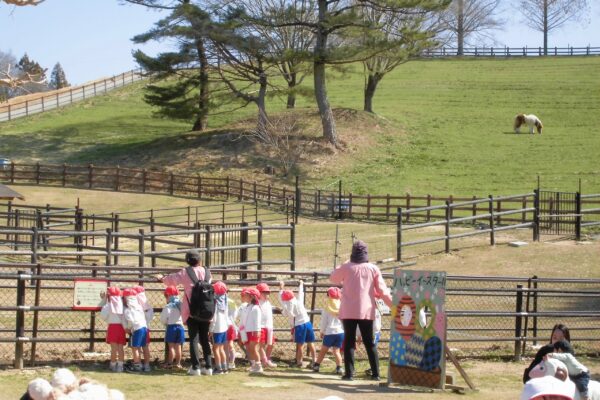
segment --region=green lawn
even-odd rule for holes
[[[305,185],[321,187],[339,178],[343,179],[345,190],[354,193],[460,195],[513,194],[531,191],[535,187],[538,173],[544,188],[575,191],[581,178],[584,193],[600,192],[599,136],[600,110],[600,57],[566,57],[562,58],[466,59],[417,61],[406,64],[384,78],[375,97],[374,108],[382,120],[351,134],[377,135],[366,147],[325,157],[323,169],[310,164],[301,165],[300,172]],[[209,135],[190,135],[188,123],[151,118],[152,110],[141,99],[142,82],[71,107],[28,118],[0,124],[0,155],[18,161],[28,161],[136,165],[148,163],[159,156],[160,166],[169,167],[184,157],[198,159],[225,152],[228,161],[227,148],[237,146],[229,141],[206,147],[203,141],[226,130],[232,123],[253,115],[255,108],[251,106],[231,114],[221,114],[210,118],[211,127],[218,130]],[[343,75],[331,73],[329,83],[330,98],[334,107],[362,109],[362,68],[357,67]],[[543,135],[513,134],[512,119],[519,112],[534,113],[541,118],[545,126]],[[207,169],[220,174],[237,174],[228,163]],[[269,110],[272,114],[284,108],[282,99],[271,99]],[[305,98],[299,100],[299,107],[314,109],[314,101]],[[261,179],[261,165],[252,165],[251,174]],[[252,160],[251,154],[238,163],[242,170]],[[340,130],[352,131],[345,122],[340,120]],[[351,136],[343,136],[350,148],[355,139]],[[242,146],[235,157],[250,151]]]

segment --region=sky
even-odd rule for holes
[[[70,83],[75,84],[122,73],[138,67],[131,54],[135,48],[152,55],[172,49],[171,43],[154,43],[139,45],[132,43],[131,38],[150,29],[156,21],[166,14],[139,6],[124,3],[118,0],[47,0],[38,6],[16,7],[0,3],[0,51],[12,53],[18,60],[25,52],[50,72],[56,63],[60,62]],[[565,47],[569,45],[577,47],[600,47],[600,0],[590,0],[592,7],[589,24],[574,22],[550,33],[549,46]],[[527,27],[519,13],[505,5],[501,17],[507,22],[504,29],[494,33],[495,46],[528,47],[542,46],[542,34]]]

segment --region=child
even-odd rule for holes
[[[185,341],[185,332],[181,315],[181,303],[177,286],[169,286],[164,289],[164,294],[167,304],[163,309],[160,316],[161,322],[166,326],[165,341],[168,346],[168,355],[166,364],[166,368],[184,369],[181,364],[182,356],[182,346]]]
[[[335,374],[343,375],[342,360],[340,349],[342,347],[344,335],[342,323],[338,318],[341,294],[341,290],[336,287],[330,287],[327,291],[328,298],[326,307],[322,311],[320,322],[320,333],[323,340],[321,348],[316,362],[313,366],[313,372],[319,372],[320,366],[330,347],[335,358],[336,366]]]
[[[240,310],[240,334],[247,349],[248,356],[251,366],[249,370],[250,373],[262,373],[263,370],[259,354],[259,347],[261,332],[261,310],[259,304],[259,300],[260,294],[256,288],[244,288],[242,291],[242,301],[248,305]]]
[[[128,288],[123,290],[124,306],[124,325],[125,329],[130,335],[130,342],[129,344],[132,349],[133,361],[133,366],[127,370],[129,372],[144,372],[144,369],[141,363],[141,356],[142,348],[147,344],[147,324],[144,312],[137,298],[137,295],[134,289]]]
[[[260,294],[259,304],[261,309],[262,320],[261,323],[262,326],[260,348],[260,353],[262,365],[267,368],[275,368],[278,366],[270,359],[274,344],[273,325],[273,313],[272,306],[269,300],[270,290],[269,286],[265,283],[259,283],[256,287]]]
[[[213,375],[224,374],[228,372],[228,365],[225,350],[225,345],[227,341],[227,332],[229,325],[227,293],[227,287],[225,283],[217,280],[213,285],[215,297],[215,313],[210,325],[210,332],[212,332],[213,342],[213,352],[216,366],[213,369]]]
[[[228,320],[227,341],[225,351],[226,351],[228,366],[228,370],[236,369],[235,363],[236,353],[234,347],[234,342],[239,340],[238,328],[236,324],[236,320],[239,314],[239,310],[234,300],[227,296],[228,308]],[[240,342],[240,346],[244,346]]]
[[[311,368],[316,361],[316,356],[314,344],[315,338],[313,328],[304,305],[304,298],[303,281],[299,281],[298,298],[296,299],[293,292],[289,290],[284,290],[284,281],[280,281],[280,298],[282,305],[282,311],[284,315],[288,316],[291,325],[295,344],[296,342],[296,365],[301,368],[303,367],[302,360],[303,347],[306,342],[312,361]]]
[[[575,384],[577,389],[580,393],[582,399],[589,399],[588,388],[590,377],[589,369],[579,362],[573,355],[568,352],[571,348],[570,344],[565,340],[560,340],[554,343],[554,348],[555,352],[548,354],[548,357],[554,358],[563,362],[567,366],[569,377]]]
[[[103,292],[102,297],[106,299],[106,303],[102,308],[100,314],[101,318],[106,321],[108,325],[106,337],[106,342],[111,346],[110,370],[116,372],[123,372],[124,358],[124,346],[127,342],[126,337],[126,333],[123,324],[123,305],[120,288],[112,286],[107,289],[106,295]]]
[[[373,343],[376,348],[381,338],[382,318],[383,314],[391,312],[389,308],[379,296],[374,296],[376,297],[375,301],[376,305],[375,317],[373,325]],[[426,316],[423,307],[419,315],[419,319],[421,326],[426,326]],[[357,325],[356,335],[358,343],[362,341],[362,338],[359,327]],[[368,369],[364,372],[368,376],[372,376],[372,369]]]
[[[145,294],[145,290],[143,286],[136,286],[133,288],[136,293],[136,297],[144,312],[145,317],[147,326],[147,331],[146,344],[142,347],[143,351],[144,358],[144,362],[143,366],[144,372],[151,372],[150,361],[150,352],[149,348],[150,338],[150,327],[153,317],[154,313],[153,308],[149,303]]]

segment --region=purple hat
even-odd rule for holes
[[[351,256],[350,261],[354,263],[363,263],[368,262],[368,251],[366,243],[360,240],[358,240],[353,244]]]

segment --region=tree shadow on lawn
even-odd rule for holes
[[[306,383],[319,387],[328,391],[335,391],[347,394],[361,394],[365,395],[372,394],[389,394],[397,393],[395,394],[411,393],[415,394],[430,393],[432,392],[426,389],[422,390],[383,385],[382,386],[378,383],[367,381],[352,381],[352,383],[348,383],[344,381],[340,381],[340,383],[311,381]]]

